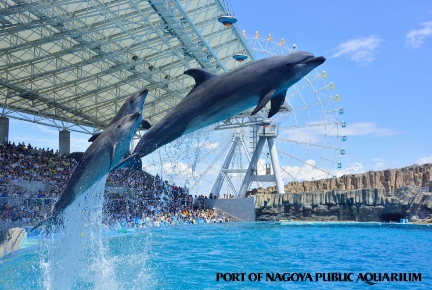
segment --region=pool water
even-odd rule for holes
[[[21,250],[0,260],[0,289],[228,289],[364,289],[371,286],[357,278],[359,274],[374,273],[421,273],[421,281],[401,282],[377,281],[373,289],[432,289],[432,227],[397,226],[328,223],[280,224],[258,223],[231,223],[148,228],[127,233],[97,236],[88,233],[89,238],[81,245],[69,244],[67,249],[60,247],[55,252],[52,245],[56,243],[67,243],[64,239],[46,240],[35,246]],[[313,279],[320,273],[352,273],[353,281],[301,281],[299,274],[305,275],[309,272]],[[299,281],[268,280],[265,274],[274,275],[287,273]],[[260,281],[249,281],[249,277],[253,279],[259,272],[264,276]],[[50,259],[67,260],[59,264],[53,263]],[[241,281],[224,281],[223,277],[236,279]]]

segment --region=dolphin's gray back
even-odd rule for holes
[[[205,72],[200,73],[200,69],[194,69],[184,72],[196,79],[196,85],[182,101],[155,125],[147,131],[138,143],[132,155],[136,159],[147,155],[162,146],[176,139],[185,133],[189,133],[207,126],[224,120],[255,106],[255,110],[259,110],[273,98],[278,97],[279,103],[275,102],[274,106],[283,102],[287,89],[302,77],[301,73],[296,74],[297,70],[297,64],[301,64],[303,60],[308,59],[311,54],[303,52],[297,52],[292,54],[272,57],[253,62],[219,76],[213,76]],[[273,108],[275,114],[279,109]]]
[[[257,98],[259,94],[259,90],[255,84],[255,79],[259,78],[260,74],[253,67],[250,73],[237,75],[230,72],[223,75],[214,77],[207,80],[198,86],[194,87],[184,99],[158,122],[147,131],[140,140],[134,150],[133,154],[142,157],[146,156],[160,147],[169,143],[180,137],[185,133],[189,133],[226,119],[255,105],[256,100],[246,98],[240,101],[236,99],[237,94],[236,91],[241,89],[245,82],[252,82],[248,89],[251,97],[255,96]],[[258,64],[253,63],[255,67]]]

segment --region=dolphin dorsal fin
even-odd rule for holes
[[[79,162],[82,158],[84,154],[84,152],[74,152],[70,153],[67,157],[68,158],[74,159],[77,162]]]
[[[94,142],[99,136],[102,132],[100,132],[95,134],[87,140],[89,141],[87,142]]]
[[[195,87],[199,86],[200,85],[204,82],[213,77],[217,76],[217,75],[206,71],[202,69],[197,68],[193,68],[185,71],[184,74],[188,75],[194,78],[196,84]]]

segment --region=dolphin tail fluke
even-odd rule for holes
[[[142,128],[147,130],[151,128],[152,126],[147,120],[143,119],[142,118],[141,125]]]
[[[34,231],[36,229],[42,227],[47,227],[51,225],[58,225],[60,221],[59,220],[57,216],[52,216],[54,217],[50,217],[40,222],[30,230],[30,232]]]
[[[100,132],[95,134],[87,140],[89,141],[87,142],[94,142],[99,136],[102,132]]]
[[[271,100],[271,108],[268,114],[268,118],[270,118],[276,114],[281,108],[285,100],[286,96],[286,90],[278,94],[272,99]]]
[[[260,100],[259,100],[258,104],[251,114],[251,116],[255,114],[265,106],[271,99],[275,91],[275,89],[271,89],[267,94],[261,96]]]
[[[84,154],[84,152],[74,152],[70,153],[67,157],[68,158],[76,160],[78,163],[82,158],[82,157]]]
[[[141,172],[142,169],[142,163],[141,158],[138,157],[138,155],[132,155],[128,157],[115,166],[111,171],[111,172],[121,168],[131,168]]]

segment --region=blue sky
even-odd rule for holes
[[[430,132],[432,107],[431,103],[432,95],[430,88],[432,81],[432,6],[430,1],[341,1],[231,0],[230,5],[238,20],[237,26],[252,36],[257,29],[263,38],[271,32],[275,41],[284,38],[288,46],[295,43],[298,49],[325,56],[328,60],[319,68],[328,72],[328,80],[334,82],[335,90],[341,97],[340,106],[344,107],[345,113],[342,119],[347,122],[347,127],[342,134],[348,136],[348,141],[342,145],[348,153],[340,159],[344,166],[344,173],[354,173],[363,171],[402,167],[414,164],[432,162],[432,137]],[[10,140],[30,142],[36,146],[58,148],[58,129],[27,123],[22,124],[11,118],[10,133]],[[72,151],[83,151],[88,145],[85,135],[72,132]]]
[[[232,0],[231,4],[238,21],[238,27],[249,35],[258,30],[262,38],[271,33],[276,41],[283,37],[288,45],[296,43],[298,49],[325,56],[328,60],[319,68],[327,71],[329,80],[335,83],[335,92],[341,95],[341,104],[345,111],[343,118],[347,123],[345,131],[349,141],[344,144],[347,154],[340,159],[348,167],[355,165],[363,171],[400,167],[418,163],[432,162],[432,137],[430,128],[432,119],[432,93],[429,87],[432,82],[432,6],[430,1],[287,1]]]

